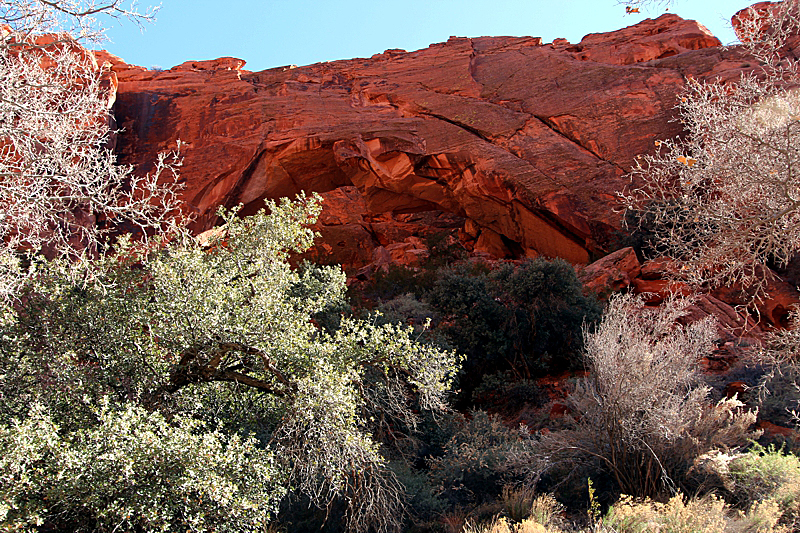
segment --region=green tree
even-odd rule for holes
[[[122,417],[158,413],[155,423],[175,428],[175,434],[152,432],[161,447],[169,448],[188,418],[202,424],[188,432],[195,435],[226,435],[211,453],[227,455],[226,447],[251,445],[262,451],[258,465],[249,451],[250,468],[275,473],[275,490],[256,504],[266,518],[275,500],[290,486],[323,508],[342,498],[348,503],[348,526],[351,531],[388,530],[398,527],[403,515],[402,487],[385,467],[379,446],[371,435],[386,418],[413,428],[417,420],[411,406],[412,399],[424,409],[445,410],[445,396],[457,366],[454,354],[415,342],[410,328],[347,319],[331,334],[314,325],[313,315],[340,302],[345,290],[345,277],[339,267],[290,267],[289,254],[306,250],[314,239],[307,226],[321,210],[317,200],[301,199],[297,202],[269,203],[266,211],[244,219],[221,211],[225,221],[216,238],[204,245],[184,234],[145,245],[122,239],[111,255],[76,265],[63,260],[35,263],[35,273],[20,294],[20,305],[7,308],[1,335],[4,374],[0,375],[0,421],[7,436],[32,422],[26,405],[36,405],[56,427],[57,440],[79,450],[75,460],[88,467],[94,460],[92,439],[80,436],[104,423],[112,433],[122,426],[104,422],[110,414],[98,415],[99,406]],[[89,511],[99,525],[115,512],[111,500],[106,505],[80,506],[44,518],[56,522]],[[18,481],[3,477],[0,495],[6,501],[20,501]],[[127,437],[109,435],[108,447],[120,454]],[[181,483],[163,486],[167,497],[180,497]],[[189,468],[194,456],[177,457],[179,468]],[[10,453],[16,441],[8,437],[0,454]],[[236,493],[246,488],[230,478]],[[242,434],[244,439],[231,444],[231,435]]]

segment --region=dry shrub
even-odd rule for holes
[[[785,267],[800,249],[800,207],[795,198],[800,184],[795,167],[800,154],[800,131],[797,120],[800,110],[797,87],[800,80],[800,60],[790,51],[800,33],[800,2],[774,2],[769,8],[747,11],[736,21],[743,51],[756,59],[753,71],[744,73],[738,81],[700,81],[690,78],[677,104],[679,119],[685,130],[679,138],[655,143],[656,153],[639,157],[630,175],[632,187],[622,195],[635,219],[647,221],[651,226],[651,247],[678,259],[683,266],[673,272],[675,276],[698,286],[740,286],[748,289],[752,302],[767,295],[767,285],[774,277],[767,265]]]
[[[665,504],[657,503],[650,500],[636,501],[626,495],[611,507],[598,529],[605,532],[624,533],[756,533],[788,533],[789,529],[779,523],[782,514],[778,504],[773,501],[756,502],[746,514],[733,510],[720,498],[713,495],[685,500],[681,494],[677,494]]]
[[[519,522],[531,516],[532,509],[536,496],[533,490],[525,486],[516,488],[510,485],[507,485],[502,488],[501,499],[504,511],[512,521]]]
[[[517,487],[506,485],[503,489],[501,495],[502,506],[507,517],[514,523],[522,523],[527,519],[545,526],[552,525],[564,508],[551,494],[536,495],[533,489],[527,486]]]
[[[568,400],[572,413],[572,425],[569,429],[544,435],[530,441],[524,453],[516,454],[512,459],[520,469],[529,469],[535,477],[558,465],[567,464],[576,470],[582,465],[610,475],[621,493],[654,498],[669,496],[689,482],[687,476],[696,457],[714,448],[729,448],[746,444],[749,436],[748,428],[755,420],[755,415],[742,409],[742,404],[734,400],[725,400],[709,408],[708,388],[701,383],[696,372],[698,360],[709,352],[716,332],[709,319],[682,326],[678,321],[690,303],[686,300],[669,299],[659,308],[647,308],[640,297],[624,295],[612,298],[602,321],[594,332],[586,332],[585,363],[591,374],[578,384]]]
[[[730,508],[723,499],[713,495],[697,498],[686,499],[679,492],[665,503],[659,503],[652,500],[637,500],[629,496],[624,496],[612,506],[603,518],[582,529],[563,528],[553,524],[539,521],[534,517],[519,522],[515,522],[499,515],[484,523],[472,524],[468,522],[460,532],[465,533],[564,533],[568,532],[583,533],[787,533],[797,530],[781,522],[782,511],[778,502],[771,500],[758,501],[745,513]],[[545,497],[545,501],[558,505],[551,497]]]
[[[461,508],[457,508],[453,510],[443,513],[440,518],[446,532],[449,533],[458,533],[463,530],[463,531],[467,532],[471,526],[467,521],[467,513],[465,509]]]
[[[488,523],[477,526],[469,525],[465,526],[463,533],[561,533],[560,529],[547,527],[533,520],[525,520],[519,523],[514,523],[503,517],[497,517]]]
[[[533,501],[529,515],[529,520],[545,526],[551,525],[558,520],[559,516],[565,507],[560,503],[550,494],[544,494],[536,497]]]
[[[627,496],[624,497],[611,508],[602,523],[620,533],[641,533],[647,531],[661,531],[673,533],[719,533],[725,530],[726,518],[726,503],[713,495],[700,499],[693,499],[685,503],[682,494],[677,494],[665,504],[650,501],[638,502]]]
[[[789,531],[788,527],[779,524],[783,514],[778,503],[772,500],[765,500],[756,503],[750,508],[746,514],[739,514],[735,519],[730,522],[726,531],[733,533],[781,533]]]

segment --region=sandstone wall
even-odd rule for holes
[[[670,14],[614,32],[588,35],[577,45],[559,39],[549,45],[534,37],[454,38],[415,52],[392,50],[367,58],[251,72],[242,69],[244,62],[234,58],[188,62],[167,71],[148,71],[101,52],[98,59],[110,63],[119,80],[115,112],[119,127],[125,128],[116,141],[122,160],[146,171],[158,152],[174,147],[176,138],[185,143],[182,174],[187,205],[196,215],[195,230],[213,227],[217,205],[246,204],[245,213],[258,209],[264,199],[296,195],[300,190],[320,192],[326,199],[326,212],[319,223],[325,241],[317,249],[322,258],[356,269],[377,261],[412,262],[425,251],[419,240],[436,231],[459,228],[461,238],[471,249],[497,257],[558,256],[579,264],[604,251],[620,224],[614,194],[628,183],[625,175],[637,155],[653,149],[654,140],[679,135],[681,126],[672,120],[676,99],[688,77],[735,79],[750,66],[736,50],[723,50],[703,26]]]

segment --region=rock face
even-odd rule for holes
[[[390,261],[412,263],[427,254],[423,238],[439,232],[456,232],[471,250],[496,257],[557,256],[579,264],[607,250],[619,227],[614,193],[627,185],[626,173],[637,155],[651,151],[654,141],[680,134],[679,125],[671,121],[676,98],[688,79],[737,79],[747,64],[736,50],[723,50],[703,26],[672,14],[615,32],[589,35],[574,46],[561,38],[548,45],[533,37],[455,38],[412,53],[393,49],[373,57],[256,72],[242,71],[243,61],[233,58],[188,62],[167,71],[148,71],[101,52],[98,59],[109,64],[119,80],[115,115],[123,130],[116,144],[122,160],[147,172],[158,152],[173,149],[178,138],[184,143],[182,176],[186,205],[196,214],[195,230],[202,231],[215,225],[217,205],[245,204],[244,213],[256,211],[266,198],[293,197],[301,191],[322,193],[326,208],[319,225],[323,238],[316,251],[320,259],[343,263],[351,272],[371,263]]]
[[[641,271],[641,265],[633,248],[627,247],[616,251],[586,266],[579,274],[579,278],[587,289],[601,296],[629,288]]]

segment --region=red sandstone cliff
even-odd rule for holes
[[[671,121],[675,99],[689,77],[735,79],[750,66],[736,50],[723,50],[703,26],[672,14],[614,32],[588,35],[577,45],[559,39],[550,45],[530,37],[454,38],[415,52],[390,50],[373,57],[256,72],[242,71],[243,61],[232,58],[188,62],[167,71],[148,71],[101,52],[98,59],[112,63],[119,82],[115,114],[122,131],[117,144],[123,162],[136,164],[144,172],[160,152],[183,140],[185,200],[197,216],[197,231],[214,225],[216,206],[245,203],[245,212],[257,209],[265,197],[295,196],[300,190],[321,192],[327,205],[320,222],[323,240],[318,249],[323,258],[357,268],[373,262],[412,262],[427,252],[420,238],[439,229],[456,229],[470,248],[495,256],[549,255],[584,264],[591,253],[602,251],[618,225],[614,193],[627,185],[625,175],[636,155],[653,149],[653,141],[678,135],[680,126]]]

